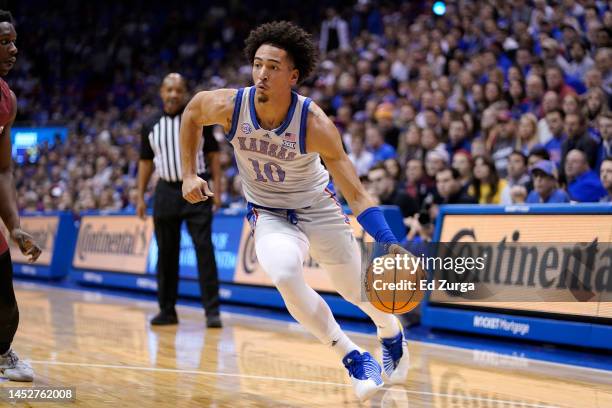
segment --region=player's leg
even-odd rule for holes
[[[332,193],[326,190],[316,202],[307,210],[300,214],[305,232],[310,242],[310,252],[313,257],[328,273],[335,289],[347,300],[361,308],[374,322],[378,328],[378,334],[383,337],[389,337],[398,334],[399,330],[396,319],[391,315],[378,310],[362,297],[361,284],[361,253],[348,221]]]
[[[391,314],[385,313],[374,307],[371,303],[364,299],[361,290],[361,269],[360,253],[358,245],[353,239],[351,243],[344,241],[347,248],[353,246],[354,258],[350,262],[342,263],[321,263],[322,267],[328,272],[335,289],[347,300],[360,308],[373,320],[377,327],[377,334],[380,340],[382,348],[382,361],[385,374],[390,383],[403,383],[407,377],[409,365],[409,357],[407,343],[402,326],[398,318]],[[340,246],[341,237],[337,236],[336,247]]]
[[[281,294],[288,310],[294,318],[323,343],[331,345],[335,341],[339,340],[340,327],[335,321],[328,306],[319,294],[312,289],[304,280],[303,271],[303,264],[308,252],[308,242],[306,237],[298,228],[287,221],[281,216],[266,211],[258,210],[258,217],[254,236],[256,253],[259,263]],[[347,353],[358,347],[349,342],[351,349],[341,350],[337,353],[342,357]]]
[[[12,265],[10,253],[7,249],[4,253],[0,254],[0,378],[7,378],[14,381],[33,381],[33,371],[31,367],[25,363],[19,360],[16,354],[11,348],[12,342],[18,327],[19,319],[19,312],[17,304],[12,281],[13,277]],[[0,240],[4,239],[0,235]]]
[[[328,192],[326,197],[316,202],[305,215],[310,222],[306,223],[306,231],[311,243],[311,255],[328,273],[334,287],[343,298],[359,307],[371,318],[377,327],[377,333],[383,347],[383,363],[385,371],[391,382],[402,382],[406,379],[409,362],[407,345],[400,322],[395,316],[380,311],[364,298],[362,293],[361,252],[351,228],[332,194]]]
[[[349,371],[357,396],[363,400],[369,398],[382,384],[379,365],[369,354],[365,353],[347,337],[335,320],[328,306],[321,296],[305,282],[303,274],[303,264],[308,251],[308,242],[305,235],[296,227],[277,214],[260,210],[255,230],[255,250],[260,264],[279,291],[291,315],[305,328],[322,342],[330,346],[339,356]]]

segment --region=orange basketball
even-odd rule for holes
[[[397,260],[398,255],[387,254],[376,258],[371,262],[366,272],[366,278],[364,282],[364,287],[367,298],[377,309],[390,314],[401,314],[409,312],[419,304],[424,296],[425,290],[421,289],[420,281],[426,279],[426,275],[419,266],[415,267],[409,259],[411,255],[400,255],[401,259]]]

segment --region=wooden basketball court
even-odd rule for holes
[[[14,406],[146,407],[373,407],[612,407],[612,375],[608,372],[487,353],[411,341],[411,373],[408,381],[400,386],[387,387],[366,404],[359,404],[354,396],[345,371],[335,355],[294,324],[251,316],[223,313],[224,329],[206,329],[202,311],[194,308],[178,307],[181,324],[175,327],[153,328],[147,322],[158,309],[154,302],[21,283],[16,285],[21,314],[21,325],[13,347],[23,359],[30,360],[36,374],[34,384],[0,381],[0,387],[75,387],[77,400],[73,403],[18,403]],[[358,344],[378,354],[380,350],[374,336],[351,334]],[[0,406],[12,406],[7,402],[0,402]]]

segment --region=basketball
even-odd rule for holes
[[[420,267],[414,268],[412,262],[404,262],[404,256],[398,259],[398,255],[387,254],[383,256],[375,258],[369,266],[366,272],[366,278],[364,282],[364,288],[368,301],[378,309],[384,312],[392,314],[401,314],[406,313],[412,310],[422,301],[425,291],[420,289],[420,281],[424,279],[426,275]]]

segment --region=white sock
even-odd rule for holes
[[[390,323],[383,326],[377,324],[377,334],[379,338],[384,339],[392,338],[396,336],[400,333],[400,328],[398,320],[394,317],[392,320],[392,324]]]
[[[358,350],[362,354],[363,350],[350,340],[348,336],[343,332],[339,331],[338,335],[334,337],[335,339],[329,345],[336,354],[342,359],[348,354],[354,350]]]

